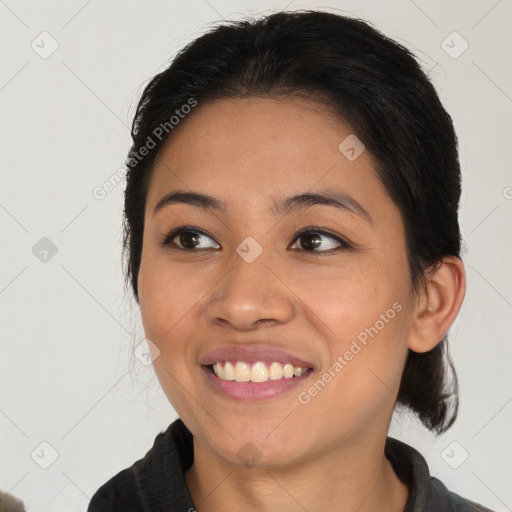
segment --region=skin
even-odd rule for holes
[[[329,114],[321,105],[298,99],[221,99],[200,105],[180,124],[157,156],[147,198],[141,267],[138,280],[140,308],[146,336],[161,350],[153,365],[165,395],[194,436],[194,462],[185,478],[198,512],[223,510],[402,511],[409,493],[384,456],[384,446],[408,349],[423,353],[438,344],[459,312],[465,289],[463,265],[457,257],[446,257],[421,290],[413,291],[407,261],[404,228],[400,212],[377,177],[374,160],[367,150],[351,162],[337,148],[352,131],[344,121]],[[314,372],[297,389],[261,403],[237,402],[218,393],[208,383],[198,362],[202,354],[226,344],[248,345],[259,342],[289,351],[314,365]],[[307,405],[296,398],[325,373],[361,333],[397,302],[402,308]],[[287,214],[276,215],[271,206],[294,194],[336,191],[355,199],[367,212],[370,219],[346,209],[317,205]],[[169,204],[154,214],[154,207],[163,196],[176,189],[210,194],[225,202],[225,211],[206,210],[190,204]],[[162,246],[160,242],[172,228],[190,224],[209,233],[199,237],[199,249],[179,250],[176,245]],[[307,251],[309,238],[293,238],[298,229],[311,226],[326,229],[349,242],[351,249],[327,251],[340,243],[323,234],[319,252]],[[252,264],[243,260],[234,249],[249,235],[264,249]],[[245,464],[237,454],[245,446],[251,446],[255,464]]]

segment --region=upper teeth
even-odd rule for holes
[[[288,379],[294,376],[299,376],[307,371],[308,368],[302,367],[295,367],[291,364],[282,364],[278,362],[273,362],[267,367],[266,363],[259,361],[252,364],[244,362],[238,361],[234,364],[230,362],[226,361],[223,366],[218,362],[213,365],[213,370],[216,376],[222,380],[233,380],[237,382],[265,382],[269,380],[278,380],[284,378]]]

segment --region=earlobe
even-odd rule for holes
[[[430,272],[425,274],[425,286],[418,290],[413,313],[413,322],[408,339],[408,349],[418,353],[423,353],[432,350],[444,337],[458,314],[462,304],[465,293],[465,273],[462,261],[457,256],[447,256]]]

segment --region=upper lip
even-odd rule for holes
[[[220,347],[208,352],[200,357],[200,364],[205,366],[212,365],[217,362],[226,361],[234,362],[239,361],[250,363],[254,363],[260,361],[279,362],[283,364],[289,363],[296,367],[314,368],[314,364],[284,350],[267,345],[261,344],[245,344],[243,345],[232,345]]]

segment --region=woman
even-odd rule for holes
[[[489,510],[451,492],[430,474],[424,458],[414,449],[387,435],[395,405],[409,407],[433,432],[442,433],[451,426],[457,415],[457,380],[450,380],[446,333],[458,314],[465,291],[464,267],[459,257],[460,237],[457,213],[461,179],[453,123],[411,53],[360,21],[322,12],[278,13],[259,20],[224,24],[191,43],[145,88],[134,121],[125,195],[125,248],[128,254],[127,275],[139,305],[158,380],[180,418],[158,437],[146,456],[108,481],[94,495],[88,511],[218,510],[457,511]]]

